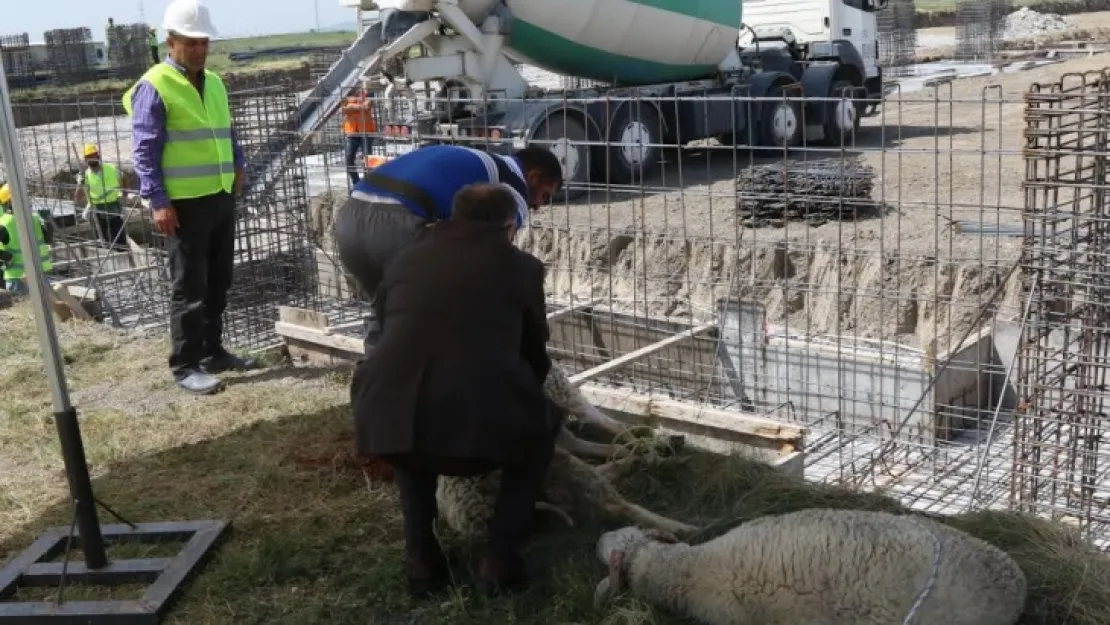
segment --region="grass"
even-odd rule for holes
[[[349,457],[352,435],[346,395],[346,370],[299,370],[277,363],[262,371],[229,379],[229,390],[212,398],[192,399],[175,392],[165,371],[165,340],[114,332],[91,324],[72,322],[58,325],[98,496],[132,521],[232,518],[234,531],[186,592],[167,623],[197,625],[238,624],[512,624],[689,625],[684,621],[627,598],[601,610],[592,606],[592,589],[605,573],[592,554],[593,543],[609,523],[583,518],[572,532],[553,522],[535,537],[529,556],[549,566],[549,580],[524,594],[496,600],[482,598],[469,591],[473,564],[455,572],[465,583],[450,594],[419,603],[407,599],[399,572],[402,544],[399,512],[393,486],[369,479]],[[31,312],[24,304],[0,313],[0,388],[5,389],[0,425],[0,562],[23,550],[44,527],[69,523],[64,480]],[[750,518],[812,506],[902,511],[898,504],[880,496],[804,484],[743,459],[696,455],[636,476],[620,485],[630,498],[671,516],[707,525],[706,538]],[[950,523],[1005,549],[1020,562],[1029,578],[1030,596],[1023,622],[1028,625],[1110,625],[1110,559],[1086,549],[1060,526],[1009,514],[989,513],[951,519]],[[104,598],[95,589],[76,587],[67,591],[67,598]],[[448,537],[447,547],[473,554],[475,547]],[[134,597],[138,587],[116,589],[114,596]]]
[[[231,54],[256,51],[270,48],[293,47],[309,47],[328,48],[349,46],[355,39],[355,31],[347,32],[307,32],[244,38],[224,39],[213,41],[209,51],[208,68],[218,73],[257,73],[293,69],[307,62],[310,54],[263,57],[242,61],[232,61]],[[32,89],[20,90],[13,93],[13,100],[18,101],[39,98],[64,97],[96,92],[123,92],[134,83],[132,79],[106,79],[71,85],[49,85]],[[164,43],[161,47],[161,54],[167,53]]]

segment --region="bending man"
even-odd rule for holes
[[[387,264],[430,223],[451,218],[452,202],[457,192],[468,185],[495,182],[504,183],[514,201],[516,228],[522,227],[528,211],[548,202],[561,185],[563,172],[560,162],[549,150],[537,147],[524,148],[511,157],[495,155],[467,147],[448,145],[436,145],[422,148],[389,161],[370,172],[355,186],[351,196],[341,209],[335,223],[337,248],[341,263],[369,296],[373,297]],[[367,351],[375,344],[379,331],[376,320],[372,320],[366,338]]]
[[[451,220],[424,231],[385,271],[374,305],[383,334],[372,354],[359,362],[351,384],[358,451],[384,459],[394,467],[401,498],[406,545],[404,570],[411,592],[419,595],[442,588],[449,580],[446,560],[432,529],[437,512],[435,495],[438,475],[465,476],[501,470],[501,489],[490,526],[489,544],[479,566],[479,580],[490,589],[524,585],[525,577],[521,552],[552,455],[562,413],[544,397],[542,385],[551,366],[546,350],[548,336],[541,261],[512,245],[517,225],[517,200],[506,185],[485,185],[466,188],[457,195]]]

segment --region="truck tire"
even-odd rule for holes
[[[597,163],[606,172],[602,178],[613,184],[637,184],[655,174],[662,161],[662,125],[658,114],[653,106],[631,101],[619,107],[608,125],[608,147],[600,148]]]
[[[804,133],[801,111],[799,104],[796,100],[796,96],[792,97],[782,85],[770,88],[765,97],[774,99],[762,101],[760,106],[759,143],[762,147],[774,149],[791,148],[800,144]]]
[[[826,143],[833,146],[848,145],[853,145],[861,120],[858,98],[850,97],[845,100],[829,101],[825,116],[824,129]],[[837,98],[846,90],[850,95],[854,95],[855,86],[850,80],[838,79],[831,85],[828,97]]]
[[[547,118],[537,126],[529,142],[536,141],[557,155],[563,167],[564,183],[560,191],[553,200],[564,201],[575,198],[585,192],[590,176],[590,152],[585,128],[577,118],[557,111],[549,114]]]

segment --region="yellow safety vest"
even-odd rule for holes
[[[11,253],[11,259],[4,262],[4,280],[9,281],[22,280],[25,274],[24,258],[21,250],[15,218],[12,213],[5,213],[0,218],[0,228],[7,232],[9,243],[5,244],[0,243],[0,251]],[[39,245],[39,251],[42,261],[41,267],[44,272],[49,272],[53,269],[50,246],[45,243],[44,227],[42,219],[38,214],[33,214],[32,218],[35,225],[35,235]]]
[[[107,204],[118,201],[120,197],[120,180],[118,171],[114,165],[101,162],[101,173],[96,173],[90,167],[85,174],[85,181],[88,192],[89,202],[94,205]]]
[[[183,73],[163,61],[148,70],[141,80],[147,80],[158,92],[166,109],[166,126],[167,138],[161,160],[163,179],[167,194],[171,200],[188,199],[212,195],[221,191],[232,193],[235,176],[233,148],[231,138],[231,116],[227,91],[223,81],[215,74],[206,70],[203,102],[198,91]],[[123,95],[123,105],[128,115],[132,116],[132,98],[135,85]]]

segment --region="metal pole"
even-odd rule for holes
[[[70,402],[61,353],[55,332],[49,296],[44,287],[45,283],[32,215],[33,211],[25,181],[25,172],[11,105],[8,83],[2,62],[0,64],[0,156],[5,164],[13,202],[13,213],[17,221],[18,236],[36,319],[41,351],[52,396],[56,426],[58,431],[71,494],[74,501],[81,546],[88,569],[101,569],[108,563],[98,519],[76,411]]]

